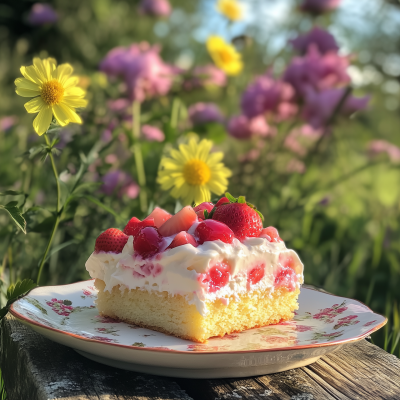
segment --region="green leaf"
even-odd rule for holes
[[[72,244],[76,244],[78,242],[74,239],[73,239],[66,242],[60,244],[52,248],[50,252],[48,254],[45,260],[45,262],[54,254],[58,252],[64,248],[67,247]],[[38,266],[39,266],[41,262],[41,258],[38,264]]]
[[[226,192],[225,195],[226,198],[227,196],[228,200],[229,200],[233,203],[236,203],[237,200],[228,192]]]
[[[3,192],[0,192],[0,196],[12,195],[13,196],[25,194],[23,193],[24,192],[11,190],[7,190]]]
[[[18,202],[14,201],[13,201],[4,206],[0,204],[0,209],[2,209],[6,210],[18,228],[22,230],[22,232],[26,234],[26,222],[23,216],[21,211],[17,206]]]
[[[261,211],[255,210],[260,217],[262,221],[264,221],[264,217],[262,213],[260,212]]]
[[[8,307],[6,306],[1,309],[0,310],[0,320],[6,316],[8,312]]]
[[[8,301],[8,305],[10,304],[18,298],[37,286],[37,284],[30,279],[24,279],[23,281],[19,281],[14,285],[10,285],[7,291],[6,297]]]
[[[226,139],[227,138],[227,134],[226,130],[223,125],[215,123],[210,123],[212,124],[207,124],[207,130],[206,137],[210,140],[212,140],[215,144],[219,144],[223,143]]]
[[[209,213],[205,208],[204,213],[204,215],[205,219],[209,219]]]
[[[55,221],[55,217],[54,215],[44,219],[43,221],[32,226],[30,224],[28,231],[38,233],[47,232],[51,231],[51,230],[54,225]]]
[[[246,201],[244,196],[239,196],[238,201],[238,203],[242,204],[246,204]]]
[[[106,205],[104,204],[96,198],[92,196],[88,195],[83,196],[83,197],[95,204],[102,208],[106,211],[113,215],[116,219],[121,220],[121,218],[116,212]]]

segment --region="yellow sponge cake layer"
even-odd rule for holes
[[[238,301],[232,295],[225,303],[219,299],[207,302],[208,313],[204,316],[199,313],[194,304],[189,304],[186,298],[180,295],[171,296],[166,292],[149,292],[145,290],[133,289],[121,289],[120,285],[114,286],[111,292],[105,290],[105,284],[103,280],[96,278],[95,285],[98,291],[97,307],[101,315],[197,342],[204,343],[208,338],[242,331],[248,329],[273,324],[292,319],[298,307],[297,299],[301,289],[290,291],[283,288],[253,290],[243,294]]]

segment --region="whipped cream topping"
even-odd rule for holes
[[[181,295],[185,297],[189,304],[194,304],[201,315],[205,316],[208,312],[205,302],[219,299],[226,305],[232,296],[239,302],[240,295],[249,291],[276,287],[276,277],[285,265],[290,265],[294,272],[295,277],[290,284],[290,290],[297,288],[303,281],[303,265],[295,251],[286,248],[284,242],[273,243],[262,237],[246,239],[242,242],[234,238],[232,245],[219,240],[206,242],[196,248],[189,244],[184,245],[162,252],[151,258],[145,259],[134,254],[133,245],[133,236],[130,236],[122,252],[118,254],[109,252],[92,253],[86,263],[86,268],[92,278],[97,278],[105,281],[105,291],[111,291],[114,286],[120,285],[120,289],[139,289],[154,293],[167,291],[170,295]],[[229,283],[215,291],[210,291],[203,281],[210,269],[220,261],[230,266]],[[265,273],[261,280],[254,284],[249,284],[248,275],[250,271],[260,265],[265,265]],[[173,237],[166,239],[171,242]],[[189,232],[196,229],[192,227]]]

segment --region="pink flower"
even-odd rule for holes
[[[173,82],[173,78],[176,73],[176,69],[164,62],[159,55],[160,49],[158,46],[150,46],[148,43],[144,42],[139,44],[133,44],[127,48],[123,47],[119,47],[112,49],[100,63],[100,69],[111,77],[115,77],[119,76],[123,78],[127,87],[128,96],[131,101],[136,100],[141,102],[148,98],[165,95],[169,92]]]
[[[200,102],[194,104],[189,107],[188,111],[189,117],[191,121],[194,125],[207,123],[214,122],[222,122],[223,118],[222,114],[219,108],[216,104],[212,103],[206,103]]]
[[[260,116],[250,119],[243,115],[238,116],[234,116],[229,120],[227,128],[230,135],[238,139],[242,140],[249,139],[253,137],[258,136],[264,137],[273,135],[274,131],[269,127],[264,117]]]
[[[243,112],[247,117],[252,118],[270,111],[275,112],[279,110],[279,106],[283,103],[290,103],[294,97],[294,90],[290,85],[284,82],[274,80],[270,75],[266,74],[256,78],[254,82],[246,89],[242,96],[241,103],[241,107]]]
[[[113,193],[118,189],[118,196],[121,197],[125,194],[132,199],[137,197],[139,193],[139,187],[130,175],[122,171],[118,170],[108,172],[108,173],[102,177],[103,183],[99,190],[107,195],[111,195]]]
[[[340,56],[336,52],[332,51],[322,55],[315,44],[311,44],[308,49],[307,54],[303,57],[294,57],[284,73],[284,81],[292,85],[296,91],[297,95],[301,97],[305,96],[308,90],[313,89],[317,91],[345,85],[351,81],[347,71],[349,64],[349,58]]]
[[[340,49],[336,42],[334,36],[325,30],[315,26],[312,30],[289,41],[296,50],[303,54],[306,53],[310,45],[313,44],[317,47],[318,51],[322,54],[324,54],[330,51],[336,52]]]
[[[190,90],[213,86],[220,87],[225,86],[227,81],[226,74],[221,70],[215,66],[210,64],[211,65],[199,66],[194,68],[191,72],[189,78],[184,82],[183,86],[186,90]]]
[[[171,6],[168,0],[142,0],[139,7],[139,11],[144,14],[154,16],[158,16],[162,17],[165,16],[169,16],[171,12]]]
[[[49,4],[37,3],[32,6],[30,13],[28,17],[28,21],[30,25],[37,26],[48,24],[52,24],[58,21],[58,16],[54,9]]]
[[[297,332],[301,332],[312,331],[314,328],[310,326],[302,325],[296,325],[296,330]]]
[[[317,129],[324,127],[329,120],[344,94],[346,89],[328,89],[320,92],[319,93],[312,90],[307,91],[305,104],[303,110],[303,118],[313,127]],[[348,116],[357,111],[365,109],[369,101],[369,95],[362,98],[357,98],[349,95],[340,110],[340,115]]]
[[[375,323],[377,321],[375,320],[371,321],[370,321],[364,324],[363,326],[366,327],[371,325]]]
[[[83,294],[86,296],[90,296],[92,293],[91,292],[87,290],[83,290]]]
[[[163,132],[158,128],[154,126],[148,125],[143,125],[141,129],[142,133],[144,139],[148,141],[153,141],[162,142],[165,140],[165,136]]]
[[[51,299],[52,303],[53,302],[59,301],[55,298]],[[51,302],[46,302],[47,304]]]
[[[300,5],[300,9],[307,12],[314,14],[320,14],[322,13],[331,11],[335,9],[340,5],[341,1],[342,0],[303,0],[302,4]]]
[[[384,140],[374,140],[368,143],[368,151],[371,157],[372,156],[376,156],[376,155],[384,153],[388,155],[390,160],[394,163],[396,163],[400,162],[400,149],[399,147]]]
[[[16,123],[17,122],[17,118],[13,116],[7,116],[0,119],[0,131],[6,132],[12,128]]]
[[[131,102],[127,99],[123,98],[118,98],[120,99],[111,100],[107,101],[107,105],[110,110],[118,114],[123,113],[131,106]]]

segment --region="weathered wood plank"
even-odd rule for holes
[[[347,346],[307,367],[275,374],[245,379],[226,379],[204,380],[170,379],[115,369],[87,360],[71,349],[50,341],[31,330],[9,315],[2,323],[1,354],[0,363],[10,400],[42,400],[46,399],[91,400],[173,399],[198,400],[233,400],[237,399],[262,400],[274,399],[293,400],[309,400],[400,399],[400,360],[365,341]]]
[[[46,400],[50,399],[87,400],[132,400],[137,399],[192,400],[173,380],[121,370],[96,363],[86,359],[78,354],[72,349],[58,344],[43,337],[21,323],[11,316],[7,316],[2,322],[1,337],[1,353],[0,364],[9,400]]]

